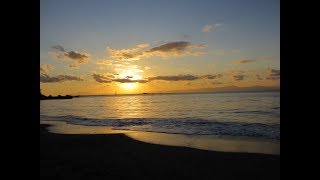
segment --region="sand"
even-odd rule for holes
[[[241,153],[217,152],[190,148],[159,145],[151,144],[135,140],[128,137],[123,134],[106,134],[84,135],[56,134],[46,131],[47,125],[40,125],[40,179],[75,179],[79,180],[86,179],[180,179],[184,178],[191,179],[247,179],[245,180],[253,179],[257,180],[262,179],[280,179],[280,155],[255,154]]]

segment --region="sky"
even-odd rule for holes
[[[189,90],[196,91],[205,88],[217,88],[231,86],[246,87],[261,86],[280,87],[280,0],[160,0],[53,0],[40,0],[40,82],[41,92],[46,95],[65,95],[114,94],[151,93],[167,92],[177,90]]]

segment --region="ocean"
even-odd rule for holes
[[[74,125],[107,127],[116,130],[124,130],[144,132],[150,132],[170,134],[195,135],[207,135],[241,137],[251,137],[275,140],[280,142],[280,92],[246,92],[242,93],[217,93],[171,94],[157,94],[102,96],[86,96],[77,98],[62,100],[46,100],[40,101],[40,120],[43,122],[47,120],[62,121]]]

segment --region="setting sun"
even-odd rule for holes
[[[133,90],[137,88],[138,84],[139,83],[123,83],[119,85],[125,90]]]
[[[133,91],[137,89],[139,85],[139,83],[133,81],[138,81],[143,79],[142,76],[136,73],[135,69],[121,69],[121,73],[119,73],[119,79],[122,79],[123,81],[127,80],[129,82],[127,83],[123,83],[119,84],[122,89],[126,91]]]

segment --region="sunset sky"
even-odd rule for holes
[[[40,83],[42,93],[46,95],[69,94],[73,95],[96,94],[112,94],[116,91],[119,94],[168,92],[175,90],[211,88],[230,86],[248,87],[253,86],[280,86],[280,0],[163,0],[159,1],[153,0],[41,0],[40,18]]]

